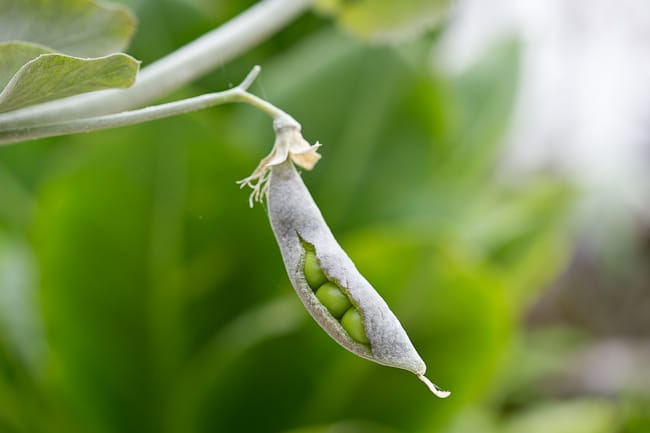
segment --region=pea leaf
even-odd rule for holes
[[[0,0],[0,112],[15,110],[26,106],[97,90],[128,87],[135,81],[139,63],[128,55],[114,53],[125,48],[135,28],[135,19],[127,8],[100,4],[92,0]]]
[[[353,1],[331,0],[320,0],[318,6],[322,12],[334,14],[337,18],[341,26],[353,34],[364,39],[379,42],[393,42],[411,39],[436,26],[445,15],[451,0],[409,0],[400,2],[377,0],[361,0]]]
[[[0,0],[0,42],[14,41],[18,40],[33,42],[70,55],[85,57],[97,57],[124,50],[128,43],[135,29],[135,18],[126,7],[101,4],[93,0]]]
[[[85,59],[52,52],[43,47],[20,42],[0,44],[0,86],[5,86],[0,93],[0,112],[10,111],[30,105],[45,102],[86,92],[111,88],[128,88],[134,82],[140,63],[126,54],[118,53],[92,59]],[[27,57],[34,54],[38,55],[23,65],[19,66]],[[18,68],[14,75],[10,77],[11,72]]]
[[[50,50],[42,46],[25,42],[10,42],[8,43],[0,43],[0,87],[4,87],[18,71],[26,63],[42,54],[51,52]]]

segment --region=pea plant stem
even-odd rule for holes
[[[0,114],[0,131],[15,130],[35,126],[115,113],[141,106],[168,94],[208,72],[224,64],[268,38],[306,10],[316,0],[263,0],[233,19],[163,58],[142,69],[135,84],[128,89],[100,91],[55,101],[7,113]]]
[[[207,94],[196,97],[173,102],[120,113],[66,121],[28,127],[23,127],[4,131],[0,131],[0,145],[5,145],[22,141],[55,136],[94,131],[137,124],[145,122],[195,111],[222,104],[240,102],[246,103],[259,109],[267,114],[277,123],[285,125],[289,124],[300,127],[297,121],[288,114],[270,103],[248,92],[248,88],[260,72],[260,66],[255,66],[239,86],[225,91]]]

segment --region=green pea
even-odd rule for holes
[[[356,308],[352,307],[346,311],[342,318],[340,322],[343,327],[354,340],[360,343],[364,344],[368,344],[369,342],[364,329],[361,316]]]
[[[328,282],[324,284],[316,291],[315,295],[335,318],[340,319],[343,315],[352,305],[347,296],[332,282]]]
[[[327,278],[323,272],[313,251],[305,251],[304,273],[305,277],[310,287],[315,290],[322,285],[327,282]]]

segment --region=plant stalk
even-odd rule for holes
[[[10,130],[0,131],[0,146],[34,139],[101,130],[137,124],[199,110],[222,104],[240,102],[246,103],[259,109],[271,117],[275,123],[290,124],[300,128],[299,123],[288,114],[272,104],[248,92],[248,88],[260,72],[260,66],[255,66],[239,86],[228,90],[207,94],[196,97],[173,102],[120,113],[66,121],[28,127],[15,128]]]
[[[142,69],[134,85],[128,89],[99,91],[33,106],[7,113],[0,114],[0,131],[8,132],[35,126],[116,113],[136,107],[140,107],[164,96],[229,61],[265,40],[305,11],[316,0],[263,0],[221,26],[146,67]]]

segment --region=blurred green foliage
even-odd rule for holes
[[[338,0],[319,0],[316,4],[316,8],[325,13],[335,16],[339,24],[349,32],[363,39],[378,42],[392,42],[411,39],[420,35],[441,22],[453,3],[449,0],[410,0],[406,2],[390,2],[378,0],[358,0],[354,1]]]
[[[611,401],[593,399],[537,404],[510,415],[497,404],[553,363],[520,348],[522,313],[564,265],[570,252],[566,215],[574,196],[570,187],[547,177],[512,186],[497,176],[500,145],[508,125],[517,80],[518,44],[507,40],[459,78],[431,71],[426,61],[436,37],[434,33],[400,47],[369,46],[346,35],[325,18],[309,14],[266,43],[175,96],[213,91],[238,81],[255,62],[264,65],[263,74],[252,89],[298,118],[308,141],[322,141],[323,161],[303,177],[343,246],[397,314],[428,365],[431,379],[454,392],[449,400],[436,400],[411,374],[365,362],[342,349],[311,321],[291,289],[262,206],[247,208],[247,193],[233,183],[249,174],[274,141],[268,118],[246,106],[225,107],[125,129],[30,142],[0,149],[0,433],[384,432],[538,432],[596,433],[612,431],[618,417]],[[147,63],[194,38],[253,3],[191,0],[131,1],[141,23],[130,53]],[[630,405],[630,432],[644,432],[642,410]],[[511,367],[525,359],[529,368]]]

